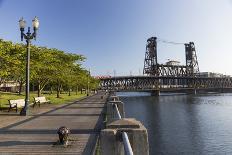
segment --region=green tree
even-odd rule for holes
[[[77,92],[79,88],[87,88],[87,81],[89,81],[90,88],[95,87],[95,81],[88,75],[88,71],[81,67],[81,63],[85,60],[85,57],[81,55],[69,53],[53,48],[31,46],[30,74],[30,82],[36,83],[38,92],[38,96],[40,96],[43,89],[48,85],[52,88],[52,86],[56,86],[57,93],[57,97],[59,98],[62,87],[68,90],[70,95],[71,89],[76,89]],[[26,49],[25,45],[21,44],[14,44],[9,41],[0,40],[0,85],[5,81],[13,80],[19,82],[20,86],[19,92],[21,95],[22,88],[25,83],[26,57]]]
[[[53,77],[52,73],[53,73],[56,67],[54,64],[57,60],[54,59],[52,49],[49,49],[45,47],[34,47],[32,51],[31,58],[31,71],[32,79],[37,85],[37,95],[40,96],[42,91],[44,88],[52,78]]]
[[[52,80],[56,85],[57,95],[57,99],[58,97],[59,99],[62,86],[63,85],[71,85],[68,83],[72,80],[69,79],[73,79],[73,70],[72,70],[74,66],[78,67],[79,63],[82,62],[85,58],[81,55],[73,54],[69,53],[65,53],[56,49],[53,49],[52,53],[53,53],[54,60],[57,60],[52,64],[56,67],[55,68],[51,73],[52,73]],[[69,87],[70,89],[70,86]]]
[[[12,49],[13,45],[12,42],[8,41],[0,40],[0,85],[6,80],[9,74],[10,67],[9,67],[11,62],[12,62],[10,55],[10,53]]]
[[[23,84],[25,84],[25,72],[26,54],[26,50],[24,45],[22,44],[15,44],[12,48],[10,54],[9,52],[10,59],[8,63],[9,72],[8,79],[9,80],[13,80],[18,82],[19,84],[19,94],[21,94],[22,90]]]

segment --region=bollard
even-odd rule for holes
[[[132,118],[126,118],[128,119],[123,118],[125,119],[118,120],[111,123],[107,125],[107,129],[102,130],[100,136],[100,146],[102,155],[120,155],[124,154],[124,150],[122,138],[122,132],[126,132],[128,135],[130,143],[131,144],[134,155],[149,155],[149,149],[148,138],[147,129],[138,121]]]
[[[59,128],[57,132],[57,133],[59,136],[59,143],[62,145],[68,145],[68,137],[70,133],[70,132],[69,128],[68,128],[64,126],[63,126]]]
[[[113,121],[118,119],[116,116],[115,106],[114,105],[116,104],[118,108],[120,114],[123,119],[125,116],[124,107],[124,103],[120,101],[109,101],[107,104],[107,124],[111,123]]]

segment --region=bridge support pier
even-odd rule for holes
[[[117,107],[122,118],[126,117],[125,116],[124,105],[124,103],[118,100],[111,100],[113,101],[109,101],[107,104],[107,124],[111,123],[112,122],[117,119],[118,119],[116,116],[115,104],[116,106],[117,104]]]
[[[149,153],[149,149],[148,136],[146,128],[138,121],[134,119],[130,118],[125,118],[113,122],[107,125],[107,128],[101,131],[100,136],[100,142],[101,154],[104,155],[123,155],[124,153],[123,140],[122,136],[122,132],[126,132],[128,136],[134,155],[148,155]]]
[[[187,94],[192,95],[196,95],[197,93],[197,89],[190,89],[186,91]]]
[[[152,90],[151,92],[151,96],[160,96],[160,90]]]
[[[193,91],[194,96],[195,95],[197,94],[197,90],[195,88]]]
[[[221,87],[220,93],[225,93],[225,90],[222,88]]]

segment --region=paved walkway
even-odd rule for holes
[[[38,107],[31,109],[31,116],[22,116],[6,114],[0,114],[0,154],[31,154],[29,155],[36,154],[76,154],[91,155],[94,149],[97,137],[101,128],[103,124],[103,114],[104,110],[105,98],[101,100],[101,93],[98,94],[85,99],[64,105],[55,106],[53,105],[42,105],[40,108]],[[66,148],[62,146],[56,145],[58,139],[57,130],[61,126],[66,126],[71,129],[70,142]]]

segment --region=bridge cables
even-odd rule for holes
[[[185,43],[177,42],[165,40],[166,39],[157,38],[157,42],[160,42],[168,44],[177,45],[183,45],[187,43]]]

